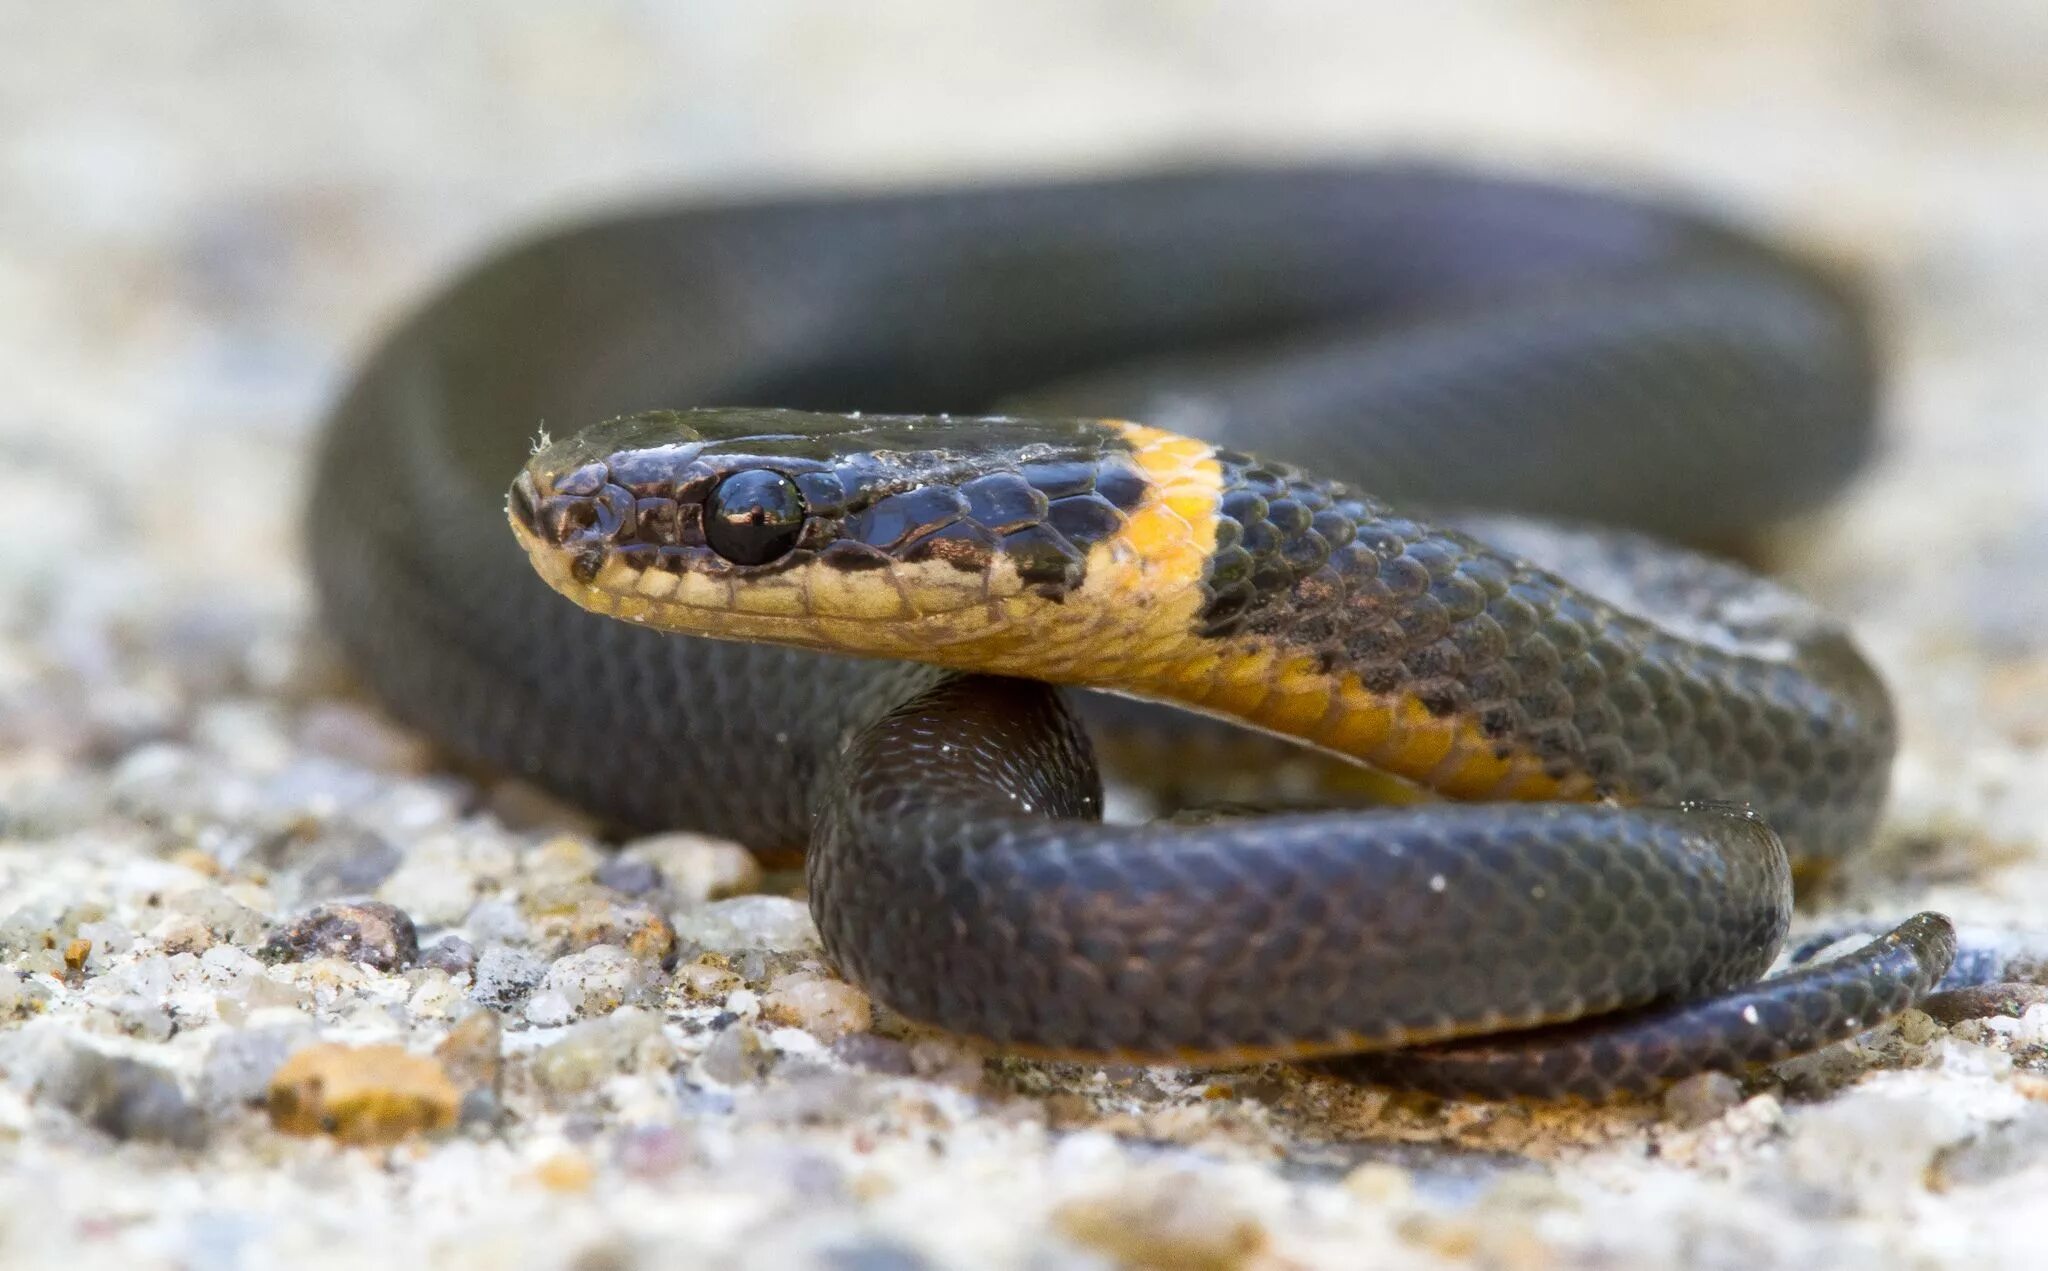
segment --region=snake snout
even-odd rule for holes
[[[541,496],[530,472],[521,471],[513,483],[508,496],[507,512],[511,521],[528,535],[540,536],[539,507]]]
[[[636,523],[636,506],[630,492],[607,480],[602,465],[591,465],[553,478],[543,474],[537,478],[532,467],[522,471],[514,481],[508,497],[508,514],[515,526],[539,542],[554,547],[587,547],[616,542],[633,534]]]

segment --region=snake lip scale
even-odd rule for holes
[[[1394,164],[1342,169],[1201,171],[1111,181],[661,210],[582,224],[488,258],[423,307],[369,360],[327,427],[309,511],[315,575],[331,627],[375,691],[462,756],[534,777],[626,829],[685,826],[806,853],[810,900],[829,957],[903,1015],[1026,1054],[1220,1062],[1309,1059],[1361,1079],[1461,1095],[1603,1098],[1713,1068],[1738,1071],[1851,1036],[1920,1000],[1955,956],[1948,920],[1925,913],[1842,958],[1760,981],[1788,928],[1793,878],[1861,846],[1882,809],[1896,732],[1887,691],[1841,627],[1784,589],[1646,534],[1712,539],[1810,502],[1846,479],[1867,447],[1874,377],[1866,317],[1840,279],[1670,204],[1450,169]],[[1270,733],[1382,773],[1411,804],[1133,825],[1103,824],[1096,752],[1085,727],[1158,728],[1161,715],[1071,692],[1097,689]],[[532,449],[537,423],[605,421]]]

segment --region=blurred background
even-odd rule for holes
[[[1884,456],[1847,501],[1782,538],[1780,556],[1793,581],[1851,619],[1899,691],[1908,737],[1887,844],[1845,884],[1851,908],[1941,907],[1973,921],[2036,921],[2048,883],[2048,7],[2035,0],[1749,0],[1662,6],[1623,0],[1007,0],[349,3],[0,0],[0,554],[0,801],[37,789],[38,817],[60,826],[104,766],[144,739],[194,736],[232,763],[284,764],[246,729],[292,681],[308,620],[296,521],[304,463],[324,406],[381,330],[451,268],[538,222],[634,201],[1112,171],[1189,159],[1436,155],[1670,190],[1863,269],[1883,306],[1894,354]],[[1666,1233],[1585,1210],[1585,1247]],[[1868,1231],[1870,1250],[1952,1229],[1904,1208],[1898,1232]],[[1783,1215],[1770,1207],[1749,1219],[1780,1242]],[[1659,1212],[1695,1211],[1690,1177]],[[98,1187],[90,1171],[65,1177],[76,1195]],[[0,1170],[0,1195],[29,1182]],[[242,713],[207,711],[226,692]]]

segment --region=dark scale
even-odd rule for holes
[[[1022,466],[1021,474],[1024,480],[1050,499],[1091,492],[1094,487],[1096,465],[1092,460],[1064,459],[1055,461],[1026,463]]]
[[[843,514],[846,509],[846,493],[844,484],[834,472],[813,472],[796,475],[795,481],[807,507],[814,516],[835,517]]]
[[[575,496],[595,495],[608,479],[608,466],[601,463],[589,463],[559,476],[554,483],[556,491],[561,494]]]
[[[1796,693],[1765,673],[1732,678],[1718,694],[1703,689],[1704,654],[1644,620],[1620,617],[1598,599],[1575,591],[1544,570],[1458,534],[1405,518],[1343,487],[1228,451],[1218,451],[1224,489],[1198,629],[1206,637],[1268,639],[1310,654],[1327,674],[1352,674],[1369,693],[1410,696],[1433,715],[1472,719],[1499,755],[1530,754],[1556,779],[1589,774],[1596,789],[1660,803],[1745,788],[1773,824],[1798,837],[1857,792],[1836,773],[1862,770],[1858,754],[1823,756],[1821,744],[1784,745],[1780,738],[1802,734],[1789,720],[1806,712]]]
[[[893,561],[888,554],[861,544],[848,541],[839,541],[824,549],[819,556],[819,561],[828,567],[843,572],[861,572],[887,568]]]
[[[1086,556],[1058,533],[1045,526],[1031,526],[1004,536],[1000,543],[1003,553],[1014,565],[1020,578],[1037,593],[1048,598],[1058,599],[1080,586],[1085,577]]]
[[[923,535],[905,546],[901,559],[913,564],[929,560],[944,561],[965,572],[979,574],[987,569],[998,548],[998,535],[972,520],[960,520]]]
[[[967,503],[968,515],[982,526],[999,534],[1044,520],[1048,506],[1047,497],[1017,473],[999,472],[969,481],[959,488]]]
[[[1117,508],[1127,512],[1137,507],[1150,492],[1151,483],[1128,456],[1112,453],[1105,453],[1098,464],[1094,486],[1095,493]]]
[[[1080,545],[1091,544],[1110,538],[1122,530],[1125,517],[1111,504],[1096,494],[1072,496],[1052,501],[1047,516],[1047,524],[1073,543]]]
[[[677,544],[679,540],[680,518],[677,504],[673,500],[658,498],[641,498],[635,504],[635,521],[638,537],[642,542],[656,546]]]
[[[674,454],[665,454],[660,451],[639,451],[616,456],[608,466],[611,480],[623,486],[642,498],[655,499],[674,497],[677,467]]]
[[[850,537],[884,551],[895,549],[908,540],[954,522],[967,512],[966,503],[957,490],[946,485],[927,485],[880,499],[871,506],[848,519],[847,532]]]

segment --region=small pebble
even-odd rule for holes
[[[830,1046],[833,1056],[849,1066],[873,1073],[891,1076],[911,1076],[917,1072],[909,1043],[864,1032],[840,1037]]]
[[[596,1178],[596,1169],[588,1157],[578,1152],[559,1152],[547,1158],[534,1171],[535,1180],[549,1190],[559,1192],[583,1192],[589,1190]]]
[[[798,1027],[828,1042],[851,1033],[865,1033],[872,1025],[872,1006],[866,994],[839,979],[810,972],[794,972],[775,979],[761,998],[762,1017],[773,1022]]]
[[[910,1056],[914,1071],[925,1079],[970,1090],[979,1087],[985,1079],[986,1057],[982,1051],[958,1039],[941,1036],[921,1038],[910,1044]]]
[[[208,1132],[203,1114],[188,1101],[175,1078],[163,1068],[127,1057],[107,1055],[81,1045],[71,1044],[45,1068],[36,1087],[37,1097],[63,1108],[112,1138],[165,1143],[184,1148],[196,1148],[205,1142]]]
[[[274,932],[263,947],[263,956],[274,961],[306,961],[323,957],[334,957],[394,973],[414,963],[418,954],[417,934],[413,922],[404,912],[382,901],[319,905]]]
[[[221,1032],[209,1049],[199,1072],[199,1097],[204,1106],[216,1112],[261,1102],[266,1097],[272,1077],[293,1052],[317,1041],[317,1035],[309,1025],[272,1026]]]
[[[0,968],[0,1019],[18,1019],[43,1010],[51,996],[51,991],[38,981],[12,970]]]
[[[15,968],[18,972],[28,975],[46,975],[62,979],[67,969],[62,955],[56,949],[38,949],[17,956],[14,960]]]
[[[1392,1163],[1369,1161],[1354,1168],[1344,1176],[1343,1185],[1348,1192],[1362,1201],[1379,1206],[1391,1206],[1406,1203],[1415,1191],[1410,1172]]]
[[[887,1101],[874,1084],[857,1074],[835,1070],[809,1057],[797,1056],[776,1064],[774,1081],[739,1109],[743,1124],[768,1127],[803,1126],[853,1126],[868,1117]],[[816,1183],[821,1191],[837,1191],[843,1182],[836,1168],[816,1160],[809,1168],[809,1180],[791,1179],[800,1186]],[[829,1179],[821,1175],[830,1170]]]
[[[494,945],[484,949],[476,961],[471,998],[479,1003],[496,1010],[510,1010],[519,1006],[546,977],[548,966],[532,953],[502,945]]]
[[[722,1085],[733,1086],[749,1084],[765,1076],[774,1063],[774,1055],[753,1027],[743,1022],[734,1022],[718,1033],[697,1060],[697,1071],[703,1076]]]
[[[1068,1201],[1053,1210],[1052,1226],[1069,1239],[1127,1266],[1195,1271],[1228,1271],[1248,1265],[1266,1246],[1266,1233],[1257,1221],[1210,1188],[1193,1186],[1188,1178],[1133,1180],[1120,1190]]]
[[[273,873],[292,880],[293,886],[286,891],[304,901],[365,895],[374,892],[400,867],[404,856],[382,836],[365,828],[338,824],[321,830],[309,838],[287,837],[261,858]]]
[[[496,1096],[501,1086],[503,1068],[502,1045],[503,1029],[498,1016],[490,1010],[474,1010],[455,1024],[433,1053],[451,1079],[466,1090],[485,1090]]]
[[[270,976],[264,963],[233,945],[217,945],[199,957],[198,962],[204,981],[217,989],[216,1007],[226,1019],[230,1009],[244,1011],[271,1006],[298,1006],[307,1000],[308,992],[298,986]]]
[[[106,1004],[105,1008],[123,1033],[150,1042],[166,1042],[173,1036],[176,1026],[170,1012],[158,1002],[136,995],[124,995]]]
[[[665,1057],[669,1053],[659,1017],[648,1011],[628,1006],[600,1019],[584,1021],[568,1030],[561,1038],[538,1051],[531,1060],[531,1070],[536,1081],[544,1088],[558,1095],[585,1092],[622,1071],[638,1067],[644,1061]]]
[[[249,953],[232,945],[217,945],[200,956],[198,962],[207,981],[216,984],[228,984],[264,975],[265,965]]]
[[[735,842],[689,833],[671,833],[642,838],[621,849],[618,860],[644,863],[656,870],[676,900],[691,904],[746,894],[761,886],[762,871],[756,856]]]
[[[525,942],[529,937],[529,924],[517,905],[506,900],[492,899],[480,901],[470,908],[462,924],[468,932],[471,939],[483,944]]]
[[[1736,1079],[1726,1073],[1710,1071],[1699,1073],[1674,1083],[1663,1095],[1663,1109],[1665,1117],[1678,1126],[1690,1128],[1716,1119],[1741,1104],[1743,1096],[1742,1087]]]
[[[91,946],[85,963],[90,970],[99,971],[110,965],[113,959],[131,953],[136,940],[134,933],[120,923],[104,920],[80,923],[76,936]]]
[[[655,963],[667,963],[675,952],[676,932],[662,912],[646,905],[617,903],[599,889],[593,894],[568,909],[540,919],[535,925],[538,934],[560,952],[567,953],[603,944],[622,946],[635,956]]]
[[[172,992],[176,977],[171,956],[150,955],[136,958],[104,972],[108,985],[117,985],[128,992],[157,1000]],[[197,959],[186,955],[184,960],[196,965]]]
[[[478,899],[499,880],[512,876],[517,871],[517,857],[509,837],[498,831],[466,827],[424,835],[409,844],[401,865],[377,890],[377,898],[395,905],[409,914],[416,923],[432,926],[460,925]]]
[[[595,881],[602,886],[628,897],[641,897],[657,891],[663,886],[663,877],[658,867],[646,859],[614,854],[606,858],[596,872]]]
[[[470,942],[458,936],[447,935],[421,952],[418,965],[441,970],[451,976],[469,975],[474,971],[477,960],[476,950]]]
[[[267,924],[262,914],[236,900],[217,887],[205,886],[182,892],[167,900],[167,906],[204,924],[218,942],[240,945],[252,945],[264,937]]]
[[[589,840],[574,834],[558,834],[548,839],[537,849],[526,854],[522,862],[526,893],[530,896],[546,889],[591,882],[605,858]]]
[[[0,953],[19,953],[58,949],[75,937],[80,922],[92,921],[104,916],[104,911],[96,906],[80,909],[67,910],[47,901],[20,906],[0,921]]]
[[[672,978],[673,985],[687,998],[703,1001],[720,1001],[729,993],[743,986],[744,980],[728,968],[699,961],[685,964],[677,968]]]
[[[734,952],[756,950],[795,952],[816,950],[818,941],[816,930],[806,906],[797,901],[779,896],[750,895],[708,904],[677,916],[676,935],[679,941],[711,952]]]
[[[437,1059],[415,1055],[396,1045],[348,1046],[324,1042],[293,1053],[273,1075],[267,1092],[270,1121],[281,1131],[299,1136],[328,1135],[348,1144],[363,1146],[395,1143],[416,1134],[444,1129],[454,1125],[461,1094]]]
[[[560,1027],[579,1018],[576,1006],[564,992],[543,988],[528,999],[522,1012],[523,1018],[529,1023],[542,1028]]]
[[[457,1123],[464,1128],[487,1133],[502,1123],[506,1115],[501,1096],[497,1092],[484,1089],[472,1089],[464,1092],[458,1108]]]
[[[146,938],[165,953],[203,953],[214,944],[213,934],[205,924],[186,914],[173,914],[160,921],[146,933]]]
[[[407,1007],[416,1021],[423,1022],[438,1019],[451,1019],[474,1007],[462,986],[457,985],[447,973],[436,968],[421,967],[407,976],[414,988],[407,1000]]]
[[[2048,986],[2028,983],[1997,983],[1969,987],[1931,995],[1919,1003],[1919,1010],[1936,1022],[1945,1025],[1954,1025],[1970,1019],[1997,1017],[2020,1018],[2032,1007],[2048,1002]]]
[[[1922,1010],[1909,1009],[1896,1016],[1892,1026],[1900,1040],[1910,1046],[1927,1046],[1942,1035],[1944,1026]]]
[[[576,1016],[583,1017],[607,1013],[644,995],[651,981],[655,967],[617,946],[601,944],[555,960],[548,970],[544,988],[564,996]]]

